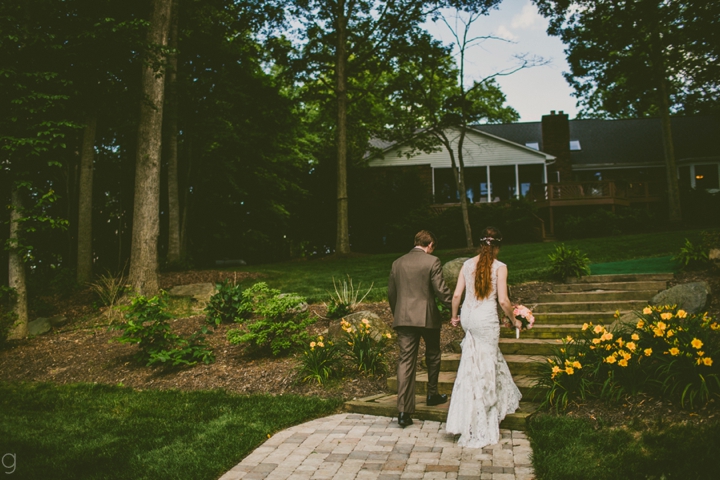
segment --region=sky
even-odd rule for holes
[[[512,68],[518,62],[513,56],[523,54],[540,56],[547,61],[546,65],[521,70],[511,75],[496,78],[507,98],[507,104],[515,109],[520,115],[520,122],[540,121],[542,115],[549,114],[551,110],[564,111],[572,120],[577,114],[576,100],[572,95],[573,90],[561,74],[570,70],[565,59],[563,42],[557,37],[551,37],[546,33],[548,21],[540,15],[530,0],[504,0],[497,9],[478,19],[473,25],[470,35],[479,36],[492,35],[506,40],[487,40],[471,48],[466,55],[466,83],[482,79],[497,72]],[[425,26],[429,32],[446,44],[450,44],[454,39],[443,22],[428,22]]]

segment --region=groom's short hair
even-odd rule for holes
[[[430,231],[426,230],[422,230],[416,234],[414,240],[414,245],[419,246],[426,247],[433,243],[437,246],[437,241],[435,235]]]

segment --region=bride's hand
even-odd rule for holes
[[[521,330],[523,329],[523,325],[521,321],[516,319],[512,319],[513,327],[518,329]]]
[[[460,323],[460,316],[451,318],[451,324],[453,327],[457,327]]]

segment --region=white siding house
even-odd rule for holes
[[[555,157],[538,150],[536,144],[530,146],[522,145],[470,127],[467,131],[463,145],[463,157],[468,200],[472,203],[480,203],[506,200],[512,197],[518,198],[526,194],[532,183],[547,183],[547,166],[555,161]],[[432,195],[436,203],[456,203],[459,197],[452,173],[450,156],[445,147],[440,146],[432,153],[418,152],[407,158],[412,149],[401,144],[393,144],[385,148],[380,155],[372,157],[367,164],[370,168],[407,167],[422,166],[432,168]],[[449,130],[447,135],[451,140],[456,156],[459,130]]]

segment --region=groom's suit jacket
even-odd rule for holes
[[[419,248],[413,248],[410,252],[399,258],[393,263],[389,279],[388,290],[389,303],[394,317],[393,327],[404,326],[409,326],[431,328],[441,328],[442,318],[435,301],[436,297],[449,308],[451,304],[452,295],[445,282],[442,275],[442,267],[439,259]]]

